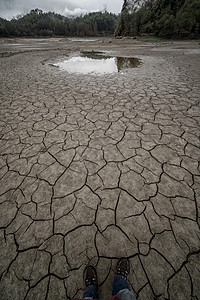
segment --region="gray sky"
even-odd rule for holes
[[[101,11],[106,7],[107,11],[115,13],[119,13],[121,11],[122,5],[124,1],[122,0],[0,0],[0,17],[10,19],[14,16],[28,13],[32,9],[39,8],[46,12],[53,11],[65,15],[74,15],[87,13],[93,11]]]

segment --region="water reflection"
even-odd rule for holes
[[[74,56],[64,61],[60,62],[56,64],[54,64],[60,68],[60,69],[68,71],[69,73],[90,74],[100,75],[103,74],[110,74],[120,72],[126,69],[134,68],[138,67],[141,63],[141,60],[137,58],[123,57],[116,57],[105,55],[104,53],[100,52],[85,52],[87,51],[80,53],[80,56]]]
[[[134,68],[138,67],[141,63],[141,62],[142,61],[137,58],[132,58],[120,57],[116,57],[117,63],[118,72],[120,72],[120,71],[125,69]]]
[[[117,67],[115,63],[115,59],[113,58],[103,59],[96,59],[81,57],[73,57],[68,60],[58,63],[58,67],[59,66],[61,70],[65,70],[69,72],[69,73],[90,74],[99,74],[112,73],[117,72]]]

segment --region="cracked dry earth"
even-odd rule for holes
[[[12,45],[6,46],[9,41],[1,40],[0,77],[1,114],[0,125],[0,174],[1,178],[0,195],[0,299],[68,299],[75,296],[82,297],[84,286],[82,274],[86,265],[91,264],[97,268],[101,299],[109,296],[118,258],[124,256],[129,257],[131,265],[129,281],[138,300],[164,299],[179,300],[200,299],[200,147],[199,137],[200,129],[199,90],[200,60],[198,42],[182,42],[149,43],[126,40],[109,42],[99,39],[87,43],[48,39],[42,48],[38,40],[22,40],[23,48]],[[105,50],[120,55],[136,56],[142,59],[141,67],[117,74],[100,76],[68,74],[51,65],[74,50]]]

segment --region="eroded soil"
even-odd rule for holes
[[[118,258],[125,256],[130,258],[131,270],[129,281],[138,300],[164,299],[177,300],[200,299],[200,142],[199,138],[200,128],[200,47],[199,42],[143,42],[125,39],[119,40],[101,38],[90,41],[75,41],[67,39],[54,39],[36,40],[32,39],[0,40],[0,103],[1,107],[0,130],[0,181],[0,298],[4,300],[11,299],[63,299],[82,296],[84,289],[82,273],[86,265],[91,264],[97,267],[101,299],[109,296]],[[143,61],[140,67],[118,74],[98,76],[69,74],[51,65],[76,51],[93,51],[105,51],[120,56],[137,57]]]

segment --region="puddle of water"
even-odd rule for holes
[[[2,46],[22,46],[22,44],[16,43],[7,43]]]
[[[115,57],[103,55],[105,54],[101,52],[82,52],[80,56],[75,56],[63,61],[53,65],[60,67],[59,68],[62,70],[64,70],[70,73],[87,74],[96,74],[94,75],[110,74],[120,72],[126,69],[134,68],[138,67],[141,63],[141,60],[137,58],[121,57]]]
[[[74,57],[66,61],[62,62],[58,64],[60,68],[60,69],[68,71],[70,73],[74,73],[87,74],[91,73],[95,74],[101,74],[117,72],[117,69],[114,58],[103,59],[96,59],[81,57]]]
[[[72,42],[93,42],[97,41],[97,39],[68,39]]]

